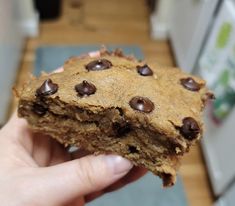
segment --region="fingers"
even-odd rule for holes
[[[40,169],[40,173],[38,173],[35,184],[39,184],[39,187],[34,186],[39,189],[36,195],[40,194],[44,196],[47,202],[46,205],[57,205],[62,202],[66,203],[72,200],[77,197],[88,194],[95,191],[100,190],[106,187],[122,177],[132,168],[132,164],[127,160],[119,156],[113,155],[100,155],[98,156],[87,156],[80,159],[75,160],[71,161],[58,165],[46,168]]]
[[[33,145],[32,158],[34,159],[38,166],[43,167],[41,166],[46,166],[48,165],[50,161],[51,151],[51,140],[49,136],[40,134],[39,133],[35,133],[34,135],[33,133]]]
[[[42,133],[35,133],[33,136],[34,141],[33,142],[33,147],[32,156],[38,166],[43,167],[47,166],[51,165],[50,166],[61,163],[70,159],[70,155],[67,152],[63,146],[54,139],[53,140],[50,136],[41,134]]]
[[[75,199],[65,205],[66,206],[84,206],[85,205],[85,201],[83,197],[79,197]]]
[[[71,157],[72,159],[76,159],[84,157],[91,154],[92,153],[88,151],[81,148],[80,148],[76,151],[71,153]]]
[[[32,153],[33,145],[33,141],[31,137],[32,136],[32,132],[28,129],[28,125],[26,120],[18,117],[17,114],[17,112],[15,111],[8,122],[7,123],[2,129],[0,132],[1,132],[2,139],[3,138],[7,141],[13,142],[15,143],[17,142],[26,149],[27,152]]]
[[[60,67],[58,68],[51,73],[59,73],[64,71],[64,68],[62,67]]]
[[[89,56],[94,58],[95,57],[99,57],[100,55],[100,51],[92,51],[94,52],[89,52],[88,54]]]
[[[51,152],[50,162],[48,166],[52,166],[55,165],[71,160],[71,156],[70,155],[64,147],[64,146],[57,142],[56,140],[52,139]]]
[[[118,181],[114,183],[108,187],[101,191],[96,192],[89,194],[85,196],[85,201],[88,202],[89,202],[103,195],[103,194],[117,190],[123,187],[128,184],[137,180],[143,176],[147,173],[147,170],[143,168],[137,167],[133,167],[125,176]]]
[[[12,136],[12,138],[15,138],[19,136],[19,134],[24,133],[27,128],[27,123],[25,119],[20,118],[17,116],[17,112],[15,111],[8,122],[6,124],[2,129],[1,131],[7,134],[7,136]]]

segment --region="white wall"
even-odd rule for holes
[[[4,122],[7,111],[8,110],[12,92],[11,89],[14,83],[20,61],[23,45],[24,47],[24,41],[26,34],[30,34],[30,27],[25,26],[30,19],[34,19],[32,17],[34,12],[31,0],[0,0],[0,125]]]
[[[19,14],[19,18],[21,19],[21,23],[23,31],[27,36],[34,36],[38,35],[38,30],[39,18],[38,14],[34,8],[33,1],[34,0],[14,0],[17,5],[17,7]]]

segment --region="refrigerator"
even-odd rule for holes
[[[212,89],[216,97],[215,101],[208,106],[205,116],[205,124],[206,128],[205,133],[205,137],[202,142],[203,150],[207,164],[209,174],[214,192],[216,196],[224,196],[219,200],[225,199],[230,192],[229,191],[234,187],[233,185],[235,178],[235,166],[234,162],[235,152],[235,133],[234,129],[235,125],[235,47],[235,1],[227,0],[222,2],[219,11],[215,18],[213,25],[199,59],[197,68],[199,68],[196,72],[206,79],[209,87]],[[235,189],[234,191],[233,206],[235,203]],[[231,204],[225,204],[225,203],[218,205],[233,205]]]
[[[217,200],[215,206],[230,206],[235,205],[235,112],[235,0],[196,0],[180,0],[173,3],[169,34],[174,54],[176,59],[176,63],[184,70],[202,76],[207,82],[209,87],[215,94],[216,100],[208,105],[204,116],[205,122],[205,130],[204,137],[201,143],[204,156],[213,192]]]

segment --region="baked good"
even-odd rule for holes
[[[201,118],[201,113],[207,100],[214,97],[207,89],[203,80],[197,77],[184,73],[180,69],[159,67],[159,64],[148,64],[138,61],[132,57],[126,57],[120,51],[110,52],[102,50],[100,57],[74,57],[65,63],[63,72],[45,75],[33,79],[24,85],[18,93],[19,98],[18,115],[26,119],[32,129],[49,135],[66,146],[79,146],[95,154],[104,153],[113,153],[118,154],[132,161],[135,165],[142,166],[146,168],[162,178],[164,186],[172,186],[176,180],[176,172],[183,154],[189,151],[190,146],[200,139],[202,135],[203,125]]]

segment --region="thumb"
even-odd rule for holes
[[[43,201],[47,200],[45,205],[59,205],[70,201],[79,196],[85,195],[95,191],[100,190],[106,187],[125,175],[132,167],[132,164],[127,160],[119,156],[113,155],[103,155],[95,156],[91,155],[85,157],[58,165],[46,168],[40,169],[36,179],[36,184],[41,191],[37,191],[35,195],[40,195],[39,199]]]

